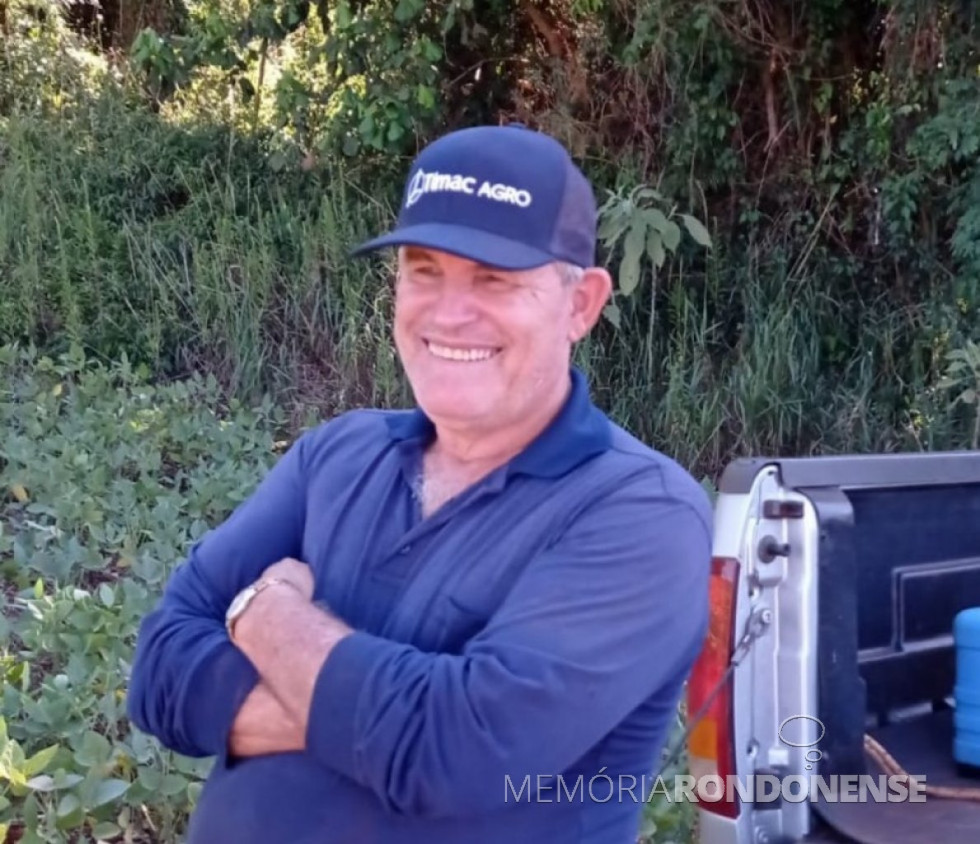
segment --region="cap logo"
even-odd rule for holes
[[[405,202],[405,208],[412,208],[426,193],[449,192],[457,192],[515,205],[522,208],[528,207],[534,201],[531,193],[526,190],[503,184],[484,181],[477,186],[478,181],[475,177],[458,174],[446,174],[435,172],[426,172],[419,168],[408,185]]]

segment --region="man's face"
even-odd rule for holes
[[[407,247],[399,251],[399,275],[396,288],[394,335],[396,345],[420,407],[438,423],[458,428],[493,429],[534,417],[533,408],[566,386],[572,344],[589,331],[603,303],[596,300],[604,286],[588,279],[572,285],[565,284],[554,265],[523,271],[503,271],[435,250]]]

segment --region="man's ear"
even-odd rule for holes
[[[572,286],[572,322],[568,340],[574,343],[584,338],[595,325],[612,293],[612,280],[610,275],[604,268],[594,267],[585,270],[581,278]]]

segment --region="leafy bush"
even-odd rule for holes
[[[253,409],[221,405],[216,380],[202,377],[156,386],[124,360],[111,368],[87,362],[76,349],[55,360],[9,346],[0,348],[0,492],[0,574],[5,585],[0,623],[0,754],[0,841],[6,827],[20,827],[23,842],[63,842],[71,829],[98,840],[175,841],[211,762],[177,756],[127,725],[125,699],[134,638],[140,621],[158,597],[170,571],[207,527],[221,520],[249,493],[284,444],[275,440],[284,420],[269,401]]]
[[[167,37],[148,27],[132,43],[131,61],[152,101],[162,103],[206,78],[208,84],[238,98],[256,126],[264,116],[306,152],[343,156],[406,155],[449,114],[474,107],[459,88],[446,83],[460,70],[473,72],[472,61],[501,53],[502,42],[511,43],[509,29],[488,29],[478,22],[486,15],[503,15],[509,4],[491,0],[478,10],[473,0],[373,0],[342,0],[332,3],[303,0],[259,0],[245,7],[214,0],[192,0],[184,30]]]

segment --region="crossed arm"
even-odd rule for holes
[[[263,577],[277,577],[293,585],[269,586],[254,599],[235,625],[233,640],[258,670],[261,680],[249,695],[237,715],[229,733],[228,748],[231,756],[244,757],[304,750],[310,710],[316,679],[323,664],[337,642],[352,631],[348,626],[331,614],[311,604],[313,588],[313,578],[308,566],[298,560],[286,559],[265,570]]]
[[[290,585],[263,589],[240,618],[230,641],[222,619],[235,594],[281,560],[284,567],[299,566],[305,509],[302,452],[296,447],[276,465],[257,493],[193,552],[189,561],[172,578],[164,598],[142,625],[128,704],[134,724],[187,755],[252,755],[298,749],[370,790],[393,812],[424,815],[468,814],[497,808],[505,777],[520,783],[527,774],[565,771],[651,694],[662,693],[665,716],[701,643],[706,623],[710,534],[703,515],[689,503],[660,491],[649,478],[623,483],[576,521],[563,539],[530,562],[498,611],[460,654],[429,653],[349,627]]]

